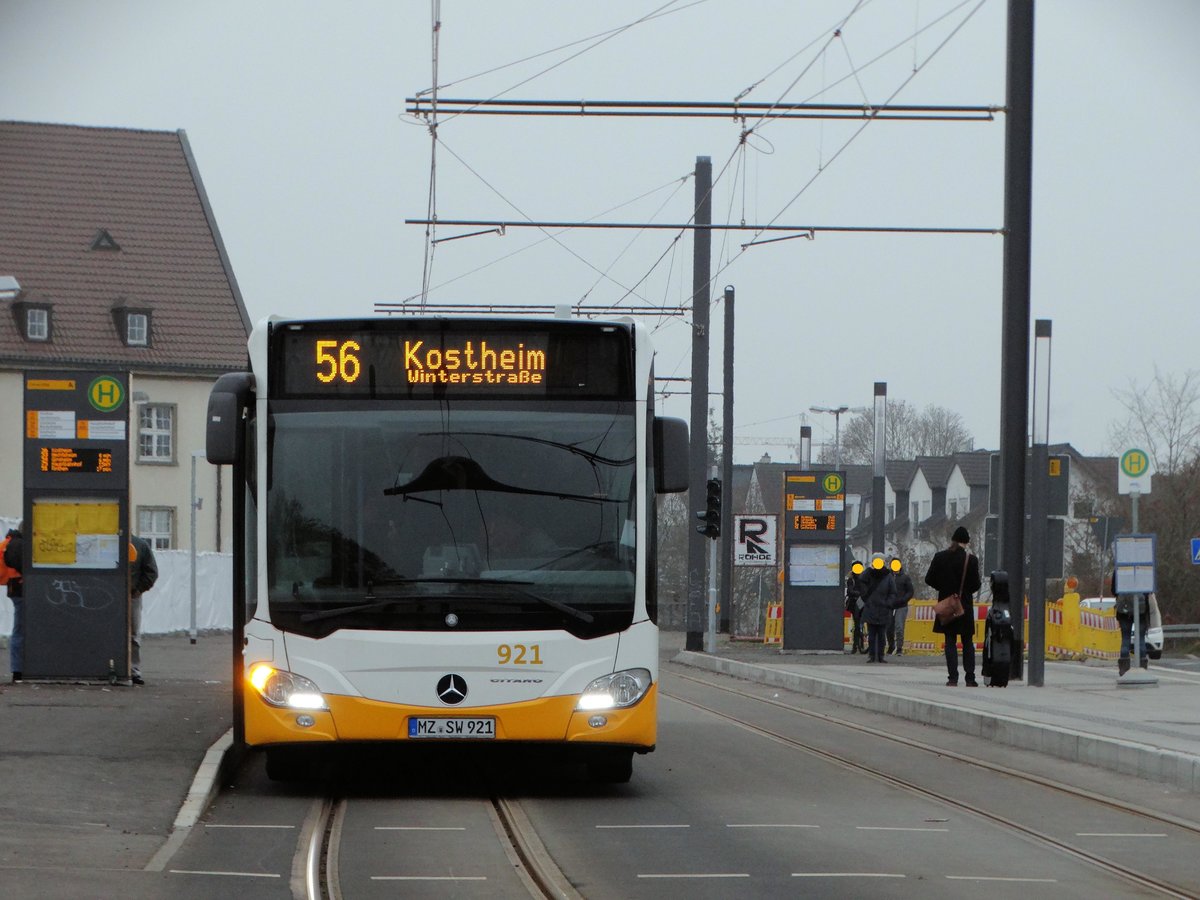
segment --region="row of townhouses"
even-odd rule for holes
[[[9,463],[10,477],[0,480],[0,516],[11,522],[21,517],[23,484],[18,474],[22,455],[25,374],[57,370],[119,370],[130,374],[130,526],[161,549],[191,547],[192,469],[196,465],[196,550],[229,550],[231,530],[229,474],[203,460],[207,397],[219,374],[248,367],[246,343],[250,322],[185,133],[0,121],[0,423],[0,458]]]
[[[994,450],[978,450],[941,457],[926,457],[888,462],[885,470],[883,515],[886,552],[898,554],[911,565],[927,562],[934,552],[945,547],[954,529],[962,524],[971,532],[973,548],[985,555],[984,537],[987,532]],[[1093,542],[1091,526],[1098,504],[1117,495],[1117,457],[1085,457],[1068,443],[1049,446],[1049,456],[1060,461],[1053,469],[1066,482],[1055,492],[1066,500],[1054,518],[1062,521],[1066,552]],[[785,472],[800,468],[797,463],[775,463],[766,456],[756,464],[736,467],[731,502],[736,513],[776,513],[781,512]],[[874,468],[868,465],[846,465],[845,470],[848,558],[867,559],[871,553],[875,511],[871,508]]]

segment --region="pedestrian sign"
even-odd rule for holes
[[[1191,559],[1193,564],[1200,565],[1200,538],[1191,538]]]

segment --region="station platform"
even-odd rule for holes
[[[884,663],[868,663],[864,655],[838,651],[820,652],[790,651],[757,642],[732,641],[720,635],[713,653],[685,651],[683,634],[663,634],[664,658],[683,664],[989,740],[1118,773],[1161,782],[1187,791],[1200,792],[1200,660],[1150,661],[1148,672],[1158,682],[1152,686],[1121,685],[1114,662],[1088,661],[1046,662],[1042,687],[1011,679],[1006,688],[987,687],[978,672],[979,688],[966,687],[961,671],[958,686],[947,686],[946,662],[941,654],[886,656]]]

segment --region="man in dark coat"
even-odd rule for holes
[[[933,631],[945,635],[945,656],[948,673],[947,686],[958,686],[958,654],[956,645],[961,639],[963,663],[967,687],[978,687],[975,674],[974,633],[975,619],[972,598],[981,585],[978,560],[969,550],[970,537],[966,529],[960,525],[953,533],[950,546],[934,555],[925,577],[925,583],[937,591],[939,600],[954,593],[959,593],[964,611],[963,615],[944,624],[935,620]]]
[[[899,557],[893,556],[888,564],[895,581],[897,593],[896,604],[886,633],[888,654],[903,655],[904,632],[908,611],[908,605],[915,592],[912,580]]]
[[[152,547],[148,541],[136,535],[130,535],[130,627],[131,649],[131,678],[134,685],[145,685],[141,670],[141,654],[143,594],[155,585],[158,575],[158,570]]]
[[[896,588],[891,571],[886,567],[883,554],[877,552],[872,555],[870,566],[862,577],[863,617],[868,629],[868,662],[884,663],[884,633],[896,601]]]

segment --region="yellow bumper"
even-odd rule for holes
[[[244,685],[245,739],[250,746],[347,741],[407,741],[409,717],[494,717],[496,721],[496,741],[556,743],[598,743],[652,749],[656,742],[657,720],[657,685],[652,685],[639,703],[629,708],[597,712],[575,710],[576,696],[553,697],[520,703],[458,710],[395,704],[341,695],[326,695],[328,711],[307,711],[283,709],[271,706],[248,683]],[[588,720],[601,715],[606,723],[595,728]],[[305,727],[298,722],[309,718],[314,723]],[[437,739],[421,738],[421,743],[432,743]]]

